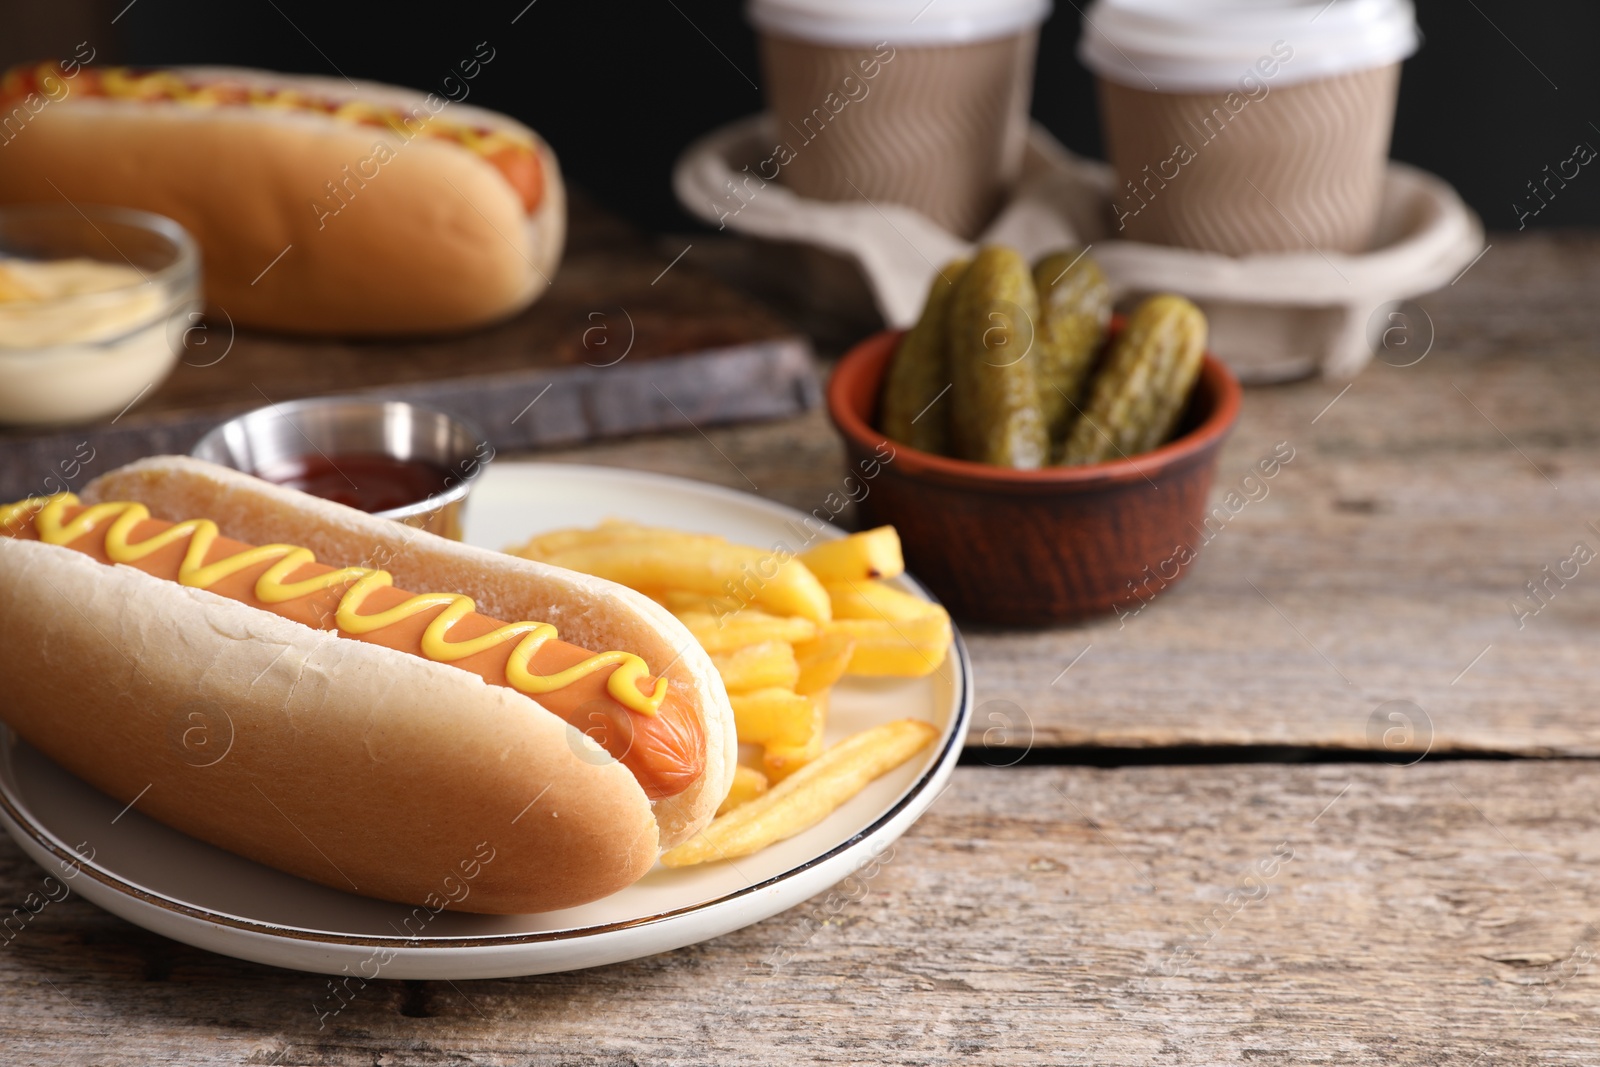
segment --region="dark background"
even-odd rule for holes
[[[7,14],[0,63],[68,54],[85,38],[98,50],[97,61],[146,65],[221,63],[373,79],[437,91],[458,60],[470,57],[483,40],[496,56],[473,83],[469,101],[513,114],[541,132],[555,147],[568,178],[641,226],[657,231],[698,226],[675,206],[669,174],[677,154],[696,136],[761,108],[755,41],[736,0],[551,0],[426,4],[327,3],[314,0],[26,0],[27,9]],[[1405,66],[1392,154],[1451,180],[1492,229],[1517,229],[1517,204],[1536,207],[1526,186],[1569,157],[1580,140],[1600,149],[1600,5],[1591,0],[1416,0],[1426,44]],[[1075,152],[1101,157],[1093,84],[1074,54],[1080,19],[1071,2],[1065,2],[1044,26],[1034,96],[1033,114]],[[1600,224],[1599,161],[1568,182],[1528,226]]]

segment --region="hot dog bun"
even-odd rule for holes
[[[169,216],[188,228],[202,247],[207,299],[238,324],[286,332],[371,336],[455,331],[508,317],[544,294],[561,256],[567,222],[564,189],[555,155],[530,129],[503,115],[436,96],[428,94],[374,83],[226,68],[172,68],[180,79],[290,89],[330,101],[360,101],[458,125],[512,133],[533,142],[543,177],[540,199],[531,215],[504,176],[482,156],[454,142],[336,119],[319,111],[250,106],[211,106],[94,96],[64,79],[65,95],[44,105],[4,147],[7,159],[0,171],[0,203],[73,201],[133,207]],[[393,155],[384,162],[374,160],[379,143]]]
[[[133,500],[163,519],[211,517],[225,535],[259,544],[286,542],[310,547],[325,564],[355,566],[379,558],[401,586],[464,592],[501,617],[548,620],[576,644],[636,652],[701,709],[706,737],[706,773],[684,793],[651,804],[629,771],[531,698],[447,665],[314,629],[242,604],[54,545],[0,537],[0,674],[8,693],[2,715],[19,734],[63,766],[124,803],[196,837],[329,886],[415,905],[447,896],[444,878],[460,879],[462,862],[481,861],[463,909],[498,913],[549,911],[594,900],[633,883],[669,848],[708,822],[732,780],[737,747],[731,710],[710,659],[662,607],[613,583],[449,541],[192,459],[161,456],[114,471],[85,487],[83,501]],[[199,761],[181,736],[198,725],[217,743]]]

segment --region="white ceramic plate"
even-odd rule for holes
[[[868,726],[908,715],[928,718],[943,731],[937,743],[851,800],[818,826],[752,856],[679,870],[657,867],[639,883],[602,901],[565,911],[517,917],[440,913],[422,927],[401,928],[411,909],[332,890],[261,866],[169,829],[75,779],[9,733],[0,730],[0,822],[26,852],[56,878],[53,895],[63,883],[105,909],[151,931],[218,953],[305,971],[389,978],[470,979],[543,973],[602,965],[677,948],[744,927],[804,901],[871,862],[934,802],[955,765],[971,712],[971,669],[961,638],[937,675],[915,680],[848,680],[835,689],[828,728],[829,742]],[[612,516],[718,534],[749,544],[802,546],[801,513],[751,496],[691,481],[632,471],[570,465],[501,462],[491,467],[471,495],[466,539],[498,549],[545,529],[590,524]],[[926,595],[911,581],[902,587]]]

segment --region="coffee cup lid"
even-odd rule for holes
[[[1096,0],[1085,10],[1078,55],[1087,67],[1104,78],[1134,87],[1176,92],[1233,88],[1246,73],[1260,79],[1267,68],[1258,66],[1264,59],[1272,63],[1271,84],[1286,84],[1385,65],[1404,59],[1415,51],[1420,41],[1412,0]]]
[[[844,46],[869,46],[882,42],[905,46],[958,44],[1009,36],[1038,26],[1051,13],[1051,0],[750,0],[746,8],[749,20],[760,31],[825,44]]]

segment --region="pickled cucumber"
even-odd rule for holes
[[[955,456],[969,460],[1014,468],[1038,468],[1049,460],[1049,439],[1040,401],[1033,344],[1039,309],[1031,274],[1024,259],[1013,249],[993,245],[979,251],[953,293],[948,319],[951,390],[951,433]]]
[[[969,265],[967,259],[957,259],[942,267],[932,280],[920,319],[910,331],[903,337],[888,370],[883,393],[882,430],[889,438],[920,450],[949,455],[949,401],[934,406],[951,383],[948,367],[948,340],[946,320],[952,292]]]
[[[1147,452],[1165,442],[1174,429],[1200,371],[1206,340],[1206,319],[1196,305],[1179,296],[1164,294],[1147,298],[1130,315],[1125,329],[1114,341],[1105,365],[1092,383],[1088,403],[1069,433],[1060,461],[1067,464],[1091,463]]]
[[[1042,258],[1034,267],[1033,275],[1040,305],[1040,315],[1035,342],[1041,405],[1052,442],[1062,444],[1081,407],[1083,390],[1096,353],[1105,337],[1112,310],[1110,288],[1100,268],[1083,250],[1071,249]]]

